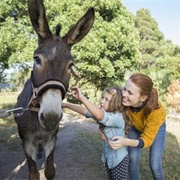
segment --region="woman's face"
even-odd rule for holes
[[[147,97],[143,96],[141,96],[140,91],[141,93],[141,89],[138,87],[129,79],[126,83],[122,92],[123,98],[122,104],[125,106],[139,107],[141,106],[143,101],[145,101]]]
[[[112,97],[112,95],[110,93],[106,92],[105,91],[102,95],[100,102],[99,108],[103,110],[107,111],[109,107],[109,103]]]

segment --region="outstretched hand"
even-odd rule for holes
[[[125,146],[125,144],[126,138],[125,138],[121,136],[117,136],[113,137],[110,141],[109,139],[108,143],[112,149],[117,150]]]
[[[77,86],[72,86],[71,89],[71,95],[75,98],[79,100],[82,100],[80,99],[84,96],[83,95],[79,87]]]

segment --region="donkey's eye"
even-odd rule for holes
[[[35,56],[34,59],[35,63],[39,65],[41,64],[41,59],[37,56]]]

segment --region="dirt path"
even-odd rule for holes
[[[101,162],[101,149],[100,140],[97,133],[98,125],[91,120],[84,120],[81,116],[65,114],[60,124],[60,129],[58,133],[58,138],[56,146],[55,156],[56,172],[55,180],[106,180],[106,173],[104,168]],[[0,157],[0,180],[27,180],[27,165],[25,157],[20,143],[19,147],[12,152],[6,144],[0,143],[1,150]],[[43,166],[42,159],[38,164],[40,171],[41,176],[41,180],[44,180]]]

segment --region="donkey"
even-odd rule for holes
[[[26,82],[22,91],[18,97],[16,107],[28,107],[21,116],[14,116],[18,127],[18,131],[27,160],[28,166],[28,176],[29,180],[37,180],[41,178],[37,166],[37,155],[42,155],[42,149],[45,155],[45,163],[44,174],[47,179],[53,179],[55,175],[54,154],[57,137],[57,133],[59,129],[59,123],[63,115],[61,104],[67,91],[71,73],[71,68],[74,62],[71,53],[71,47],[84,38],[92,27],[94,20],[94,8],[90,7],[84,15],[79,20],[68,32],[65,36],[61,37],[59,35],[61,28],[58,24],[54,36],[50,30],[46,17],[45,8],[42,0],[28,0],[28,9],[31,22],[34,29],[38,36],[38,47],[34,52],[34,62],[31,77]]]

